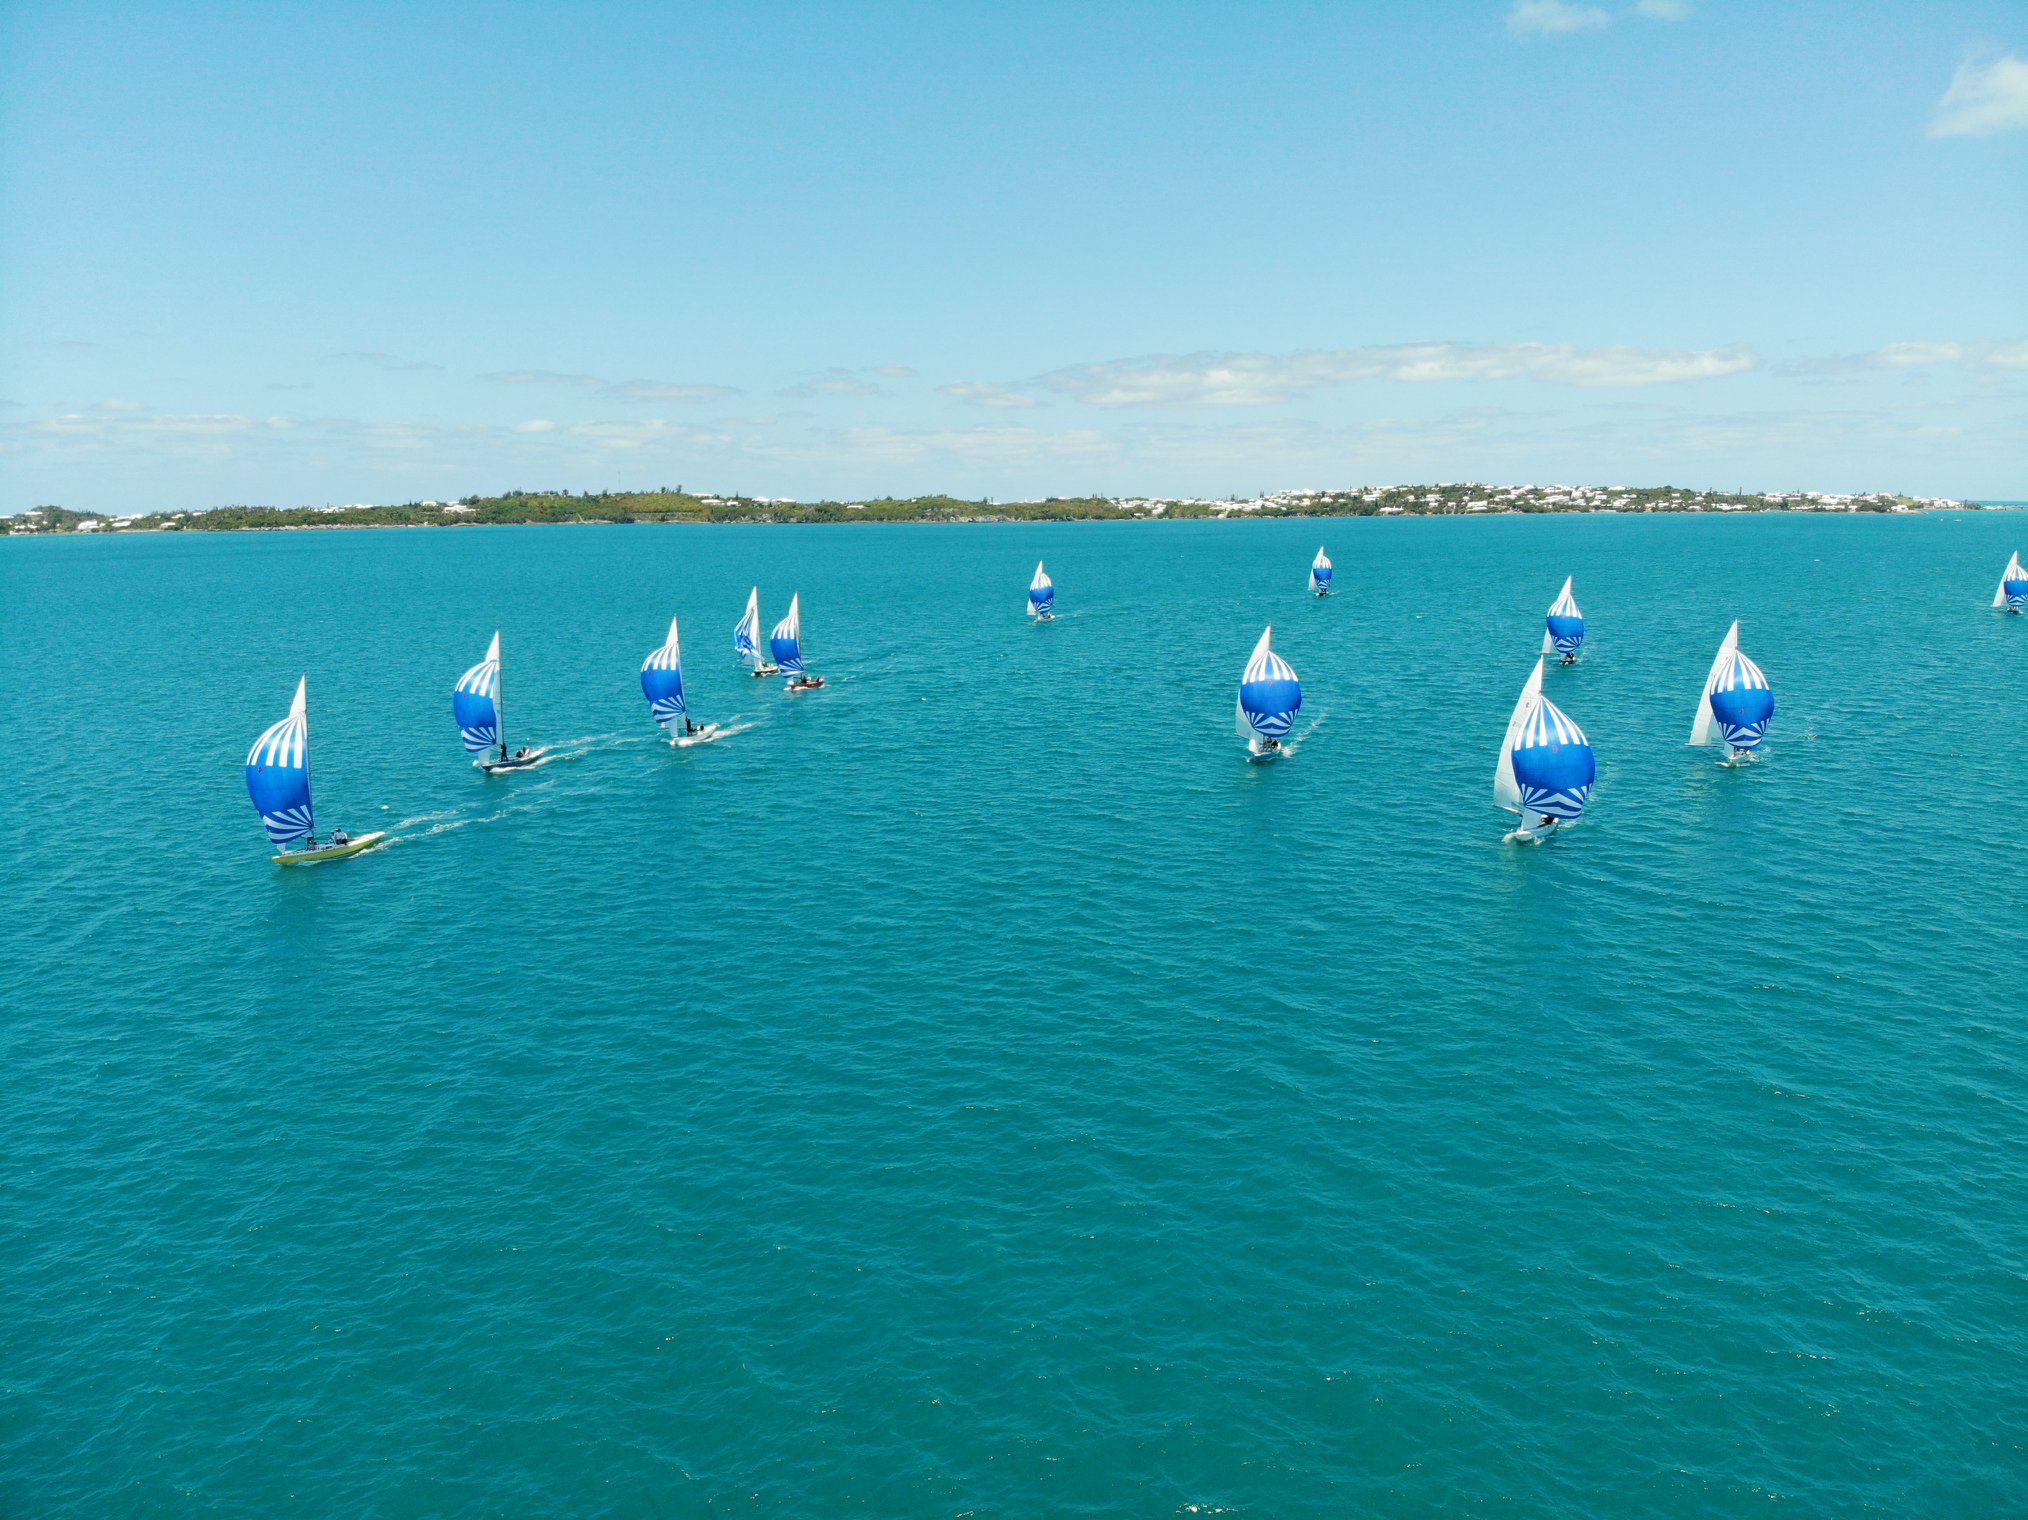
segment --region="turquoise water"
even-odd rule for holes
[[[2018,514],[1877,519],[1631,517],[891,528],[563,528],[31,540],[0,543],[0,705],[13,738],[1,968],[6,1228],[0,1235],[0,1513],[28,1516],[2000,1515],[2028,1504],[2028,1045],[2023,1032],[2028,621],[1987,611]],[[1488,791],[1498,738],[1566,572],[1590,621],[1585,663],[1547,680],[1600,752],[1592,813],[1543,849],[1508,846]],[[390,848],[314,870],[272,866],[239,767],[307,670],[321,827],[391,828]],[[1733,616],[1781,701],[1763,763],[1732,771],[1684,745],[1704,671]],[[1234,681],[1267,619],[1308,693],[1293,757],[1253,768],[1230,729]],[[501,626],[510,742],[555,745],[544,768],[490,780],[457,747],[447,692]],[[792,699],[731,663],[728,631],[754,581],[770,624],[798,589],[819,693]],[[738,731],[681,753],[655,742],[634,672],[680,611],[694,708]],[[1020,616],[1028,574],[1046,555],[1064,616],[1040,628]],[[1302,594],[1320,539],[1345,595]]]

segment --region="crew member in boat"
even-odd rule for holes
[[[341,828],[334,832],[331,838],[331,847],[340,848],[349,844],[351,840],[348,832]]]
[[[1576,656],[1575,652],[1566,652],[1562,657],[1561,664],[1565,666],[1575,665],[1576,661]]]

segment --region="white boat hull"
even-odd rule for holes
[[[720,736],[720,726],[715,723],[705,725],[695,734],[676,735],[672,740],[673,747],[689,747],[711,742]]]
[[[346,858],[372,848],[387,837],[385,831],[375,831],[352,838],[345,845],[324,847],[314,850],[281,853],[272,857],[276,863],[286,865],[311,864]]]

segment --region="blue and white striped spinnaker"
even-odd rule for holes
[[[2021,613],[2028,604],[2028,569],[2024,569],[2017,551],[2010,560],[1995,594],[1992,604],[1993,608],[2003,608],[2014,613]]]
[[[1027,593],[1027,606],[1030,613],[1038,617],[1051,613],[1055,591],[1052,580],[1045,571],[1043,562],[1039,561]]]
[[[733,647],[736,654],[758,665],[763,661],[759,649],[760,627],[757,586],[751,590],[743,615],[733,630]]]
[[[1585,634],[1583,617],[1574,599],[1572,588],[1573,578],[1567,577],[1561,591],[1547,613],[1545,633],[1541,652],[1545,655],[1552,652],[1573,657],[1582,646]]]
[[[1266,739],[1280,740],[1286,737],[1302,704],[1301,685],[1291,666],[1271,649],[1272,624],[1263,632],[1245,668],[1239,685],[1236,709],[1236,732],[1253,743]]]
[[[1317,595],[1328,591],[1333,574],[1333,565],[1321,545],[1310,568],[1309,589]]]
[[[265,730],[248,753],[245,776],[248,792],[273,845],[284,846],[314,832],[306,706],[306,677],[301,678],[287,717]]]
[[[1596,758],[1587,738],[1578,725],[1542,694],[1543,660],[1539,658],[1510,717],[1496,768],[1494,795],[1497,805],[1522,815],[1524,826],[1542,818],[1573,822],[1585,810],[1596,776]]]
[[[464,673],[454,687],[453,700],[454,714],[464,747],[475,755],[504,744],[503,705],[501,699],[501,671],[500,636],[497,630],[492,638],[485,658]]]
[[[770,647],[774,663],[786,674],[801,674],[805,670],[800,645],[799,593],[793,595],[789,612],[773,629],[770,636]]]
[[[1769,682],[1762,669],[1738,649],[1739,622],[1735,620],[1721,645],[1707,678],[1689,744],[1704,745],[1721,736],[1734,752],[1749,752],[1761,745],[1776,705]]]
[[[646,657],[640,671],[641,684],[655,721],[665,729],[687,715],[681,664],[678,619],[672,616],[666,643]]]

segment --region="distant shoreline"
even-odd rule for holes
[[[30,536],[536,525],[897,523],[984,524],[1055,522],[1209,520],[1320,520],[1365,517],[1560,515],[1911,514],[1941,510],[2018,510],[2028,503],[1976,501],[1873,493],[1725,493],[1669,487],[1492,486],[1473,482],[1330,490],[1290,490],[1250,499],[1061,497],[1007,503],[940,496],[804,503],[784,498],[722,496],[674,490],[599,493],[519,492],[460,500],[290,508],[231,506],[195,511],[117,516],[47,505],[0,521],[0,536]]]

